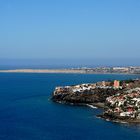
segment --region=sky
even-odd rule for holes
[[[20,64],[24,63],[33,64],[43,64],[47,61],[48,64],[63,64],[73,64],[82,65],[86,64],[91,65],[140,65],[140,54],[139,56],[140,48],[140,1],[138,0],[0,0],[0,64]]]

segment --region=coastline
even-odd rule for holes
[[[78,74],[86,73],[82,70],[78,70],[66,69],[14,69],[12,70],[0,70],[0,73],[80,73]]]
[[[123,119],[115,118],[117,119],[111,118],[108,116],[101,115],[97,115],[97,118],[100,118],[104,120],[116,123],[122,123],[133,124],[137,124],[135,123],[140,124],[140,119]]]
[[[96,115],[97,118],[102,119],[106,121],[113,122],[114,123],[129,124],[140,124],[140,119],[126,119],[112,118],[108,116],[106,116],[102,114],[98,115]],[[56,103],[63,104],[65,104],[75,106],[83,106],[88,107],[92,109],[101,109],[103,110],[108,107],[103,103],[93,103],[89,104],[85,103],[78,103],[74,104],[76,103],[71,103],[60,101],[57,102],[56,100]]]
[[[126,80],[119,82],[121,81],[113,80],[115,81],[105,82],[105,81],[94,83],[88,84],[84,84],[69,86],[60,87],[56,87],[53,93],[52,94],[52,101],[64,104],[67,104],[81,106],[86,106],[95,109],[101,109],[103,110],[102,114],[96,116],[105,120],[120,123],[140,123],[140,80],[134,80],[124,81]]]
[[[88,72],[83,69],[77,70],[79,69],[10,69],[8,70],[0,70],[0,73],[58,73],[62,74],[60,73],[69,74],[115,74],[113,75],[117,74],[121,74],[125,75],[123,74],[128,75],[128,74],[131,75],[140,75],[136,73],[127,73],[129,72],[125,73],[121,73],[119,72],[113,73],[105,72],[107,73],[103,72]]]

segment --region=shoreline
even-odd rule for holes
[[[104,119],[104,120],[119,123],[139,123],[140,125],[140,111],[139,113],[140,107],[140,80],[137,80],[121,81],[121,85],[119,81],[114,80],[114,82],[110,81],[111,82],[105,82],[105,81],[89,84],[83,84],[72,86],[56,87],[52,95],[52,101],[64,104],[68,104],[78,106],[86,106],[95,109],[102,109],[102,113],[98,115],[96,115],[96,117]],[[115,87],[116,82],[118,82],[119,86]],[[131,85],[131,87],[128,86]]]
[[[140,124],[140,119],[121,119],[117,118],[115,119],[111,118],[108,116],[101,115],[97,115],[97,118],[101,118],[101,119],[115,123],[123,123],[132,124],[136,124],[134,123]]]
[[[114,119],[108,116],[104,116],[103,114],[98,114],[100,115],[96,115],[97,118],[102,119],[106,121],[108,121],[114,123],[129,124],[140,124],[140,119],[120,119],[118,118]],[[99,109],[99,110],[103,109],[103,111],[106,107],[107,108],[104,103],[90,103],[92,104],[88,103],[90,104],[86,103],[72,103],[60,101],[56,101],[56,103],[61,104],[69,105],[74,106],[83,106],[93,109]]]
[[[84,73],[82,74],[86,73],[82,70],[78,70],[64,69],[14,69],[12,70],[0,70],[0,73],[77,73],[81,74]]]
[[[106,121],[108,121],[114,123],[129,124],[140,124],[140,119],[120,119],[118,118],[114,119],[108,116],[104,116],[103,114],[98,114],[100,115],[96,115],[97,118],[102,119]],[[103,109],[108,108],[103,104],[105,103],[94,103],[90,104],[86,103],[71,103],[58,101],[58,102],[55,103],[68,105],[75,106],[83,106],[93,109],[105,110]]]
[[[120,74],[127,75],[140,75],[136,73],[118,73],[120,72],[116,73],[109,73],[97,72],[99,73],[95,72],[88,72],[84,70],[69,69],[10,69],[8,70],[0,70],[0,73],[51,73],[49,74],[53,73],[51,74],[55,73],[59,73],[62,74],[60,73],[64,74],[62,73],[67,74],[112,74],[116,75],[114,74],[118,74],[122,75]]]

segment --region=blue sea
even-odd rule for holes
[[[99,81],[106,80],[140,78],[140,76],[136,75],[98,74],[48,74],[8,73],[0,73],[0,140],[107,140],[140,140],[140,125],[119,124],[105,121],[96,117],[96,115],[101,113],[103,110],[85,107],[65,105],[52,102],[50,98],[55,87],[60,86],[71,85],[83,83],[93,83]]]

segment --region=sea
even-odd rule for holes
[[[79,84],[84,83],[94,83],[98,81],[109,80],[114,80],[131,79],[140,78],[140,75],[134,75],[112,74],[58,74],[36,73],[0,73],[0,140],[113,140],[140,140],[140,124],[124,124],[109,122],[95,116],[102,113],[102,109],[99,109],[81,106],[76,106],[60,104],[52,102],[51,99],[52,94],[56,86],[62,86]]]

